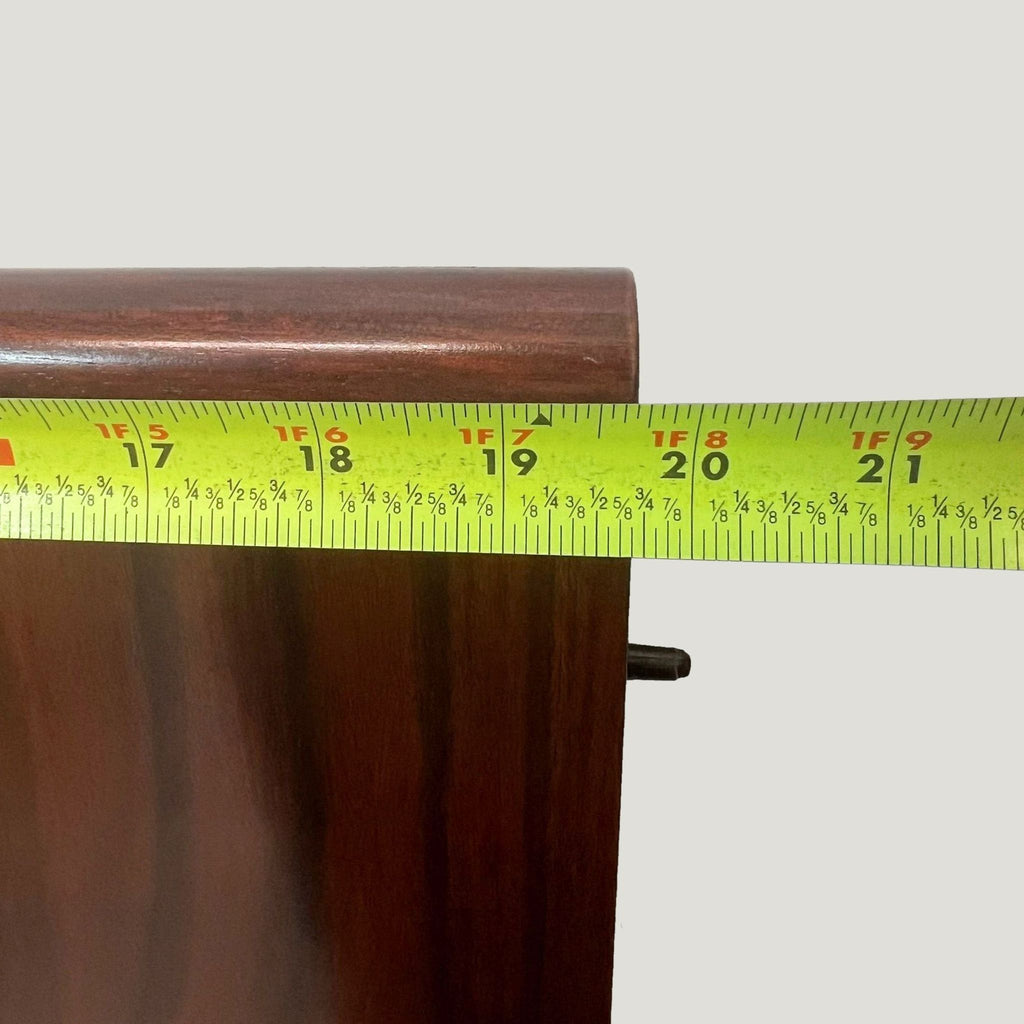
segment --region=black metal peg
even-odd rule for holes
[[[627,644],[627,679],[649,679],[674,680],[688,676],[691,668],[690,656],[684,651],[674,648],[635,644]]]

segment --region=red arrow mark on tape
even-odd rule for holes
[[[2,438],[0,438],[0,467],[7,466],[12,467],[16,465],[10,440]]]

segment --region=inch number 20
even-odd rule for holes
[[[715,450],[706,454],[701,462],[701,471],[706,479],[713,481],[721,480],[726,474],[729,468],[729,458],[724,452]],[[671,462],[670,466],[662,475],[662,479],[686,479],[685,467],[687,462],[686,454],[673,449],[662,456],[662,461]]]

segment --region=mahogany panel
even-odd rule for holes
[[[628,562],[620,560],[75,544],[0,541],[0,1019],[27,1024],[289,1024],[604,1020],[609,1018],[626,650]],[[632,278],[624,271],[394,271],[0,272],[0,395],[13,396],[314,398],[325,400],[635,400],[636,318]]]
[[[590,270],[395,269],[329,270],[255,270],[0,271],[0,380],[23,396],[260,398],[429,401],[516,400],[621,401],[636,392],[637,328],[635,292],[629,272]]]

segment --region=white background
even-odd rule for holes
[[[8,3],[0,11],[0,266],[340,265],[629,265],[638,276],[644,401],[863,400],[1024,394],[1022,24],[1016,3],[562,3],[135,3]],[[676,684],[632,683],[627,709],[614,1022],[1020,1022],[1024,1017],[1023,677],[1020,655],[1021,577],[991,571],[635,562],[632,639],[687,646],[695,659],[692,679]]]

